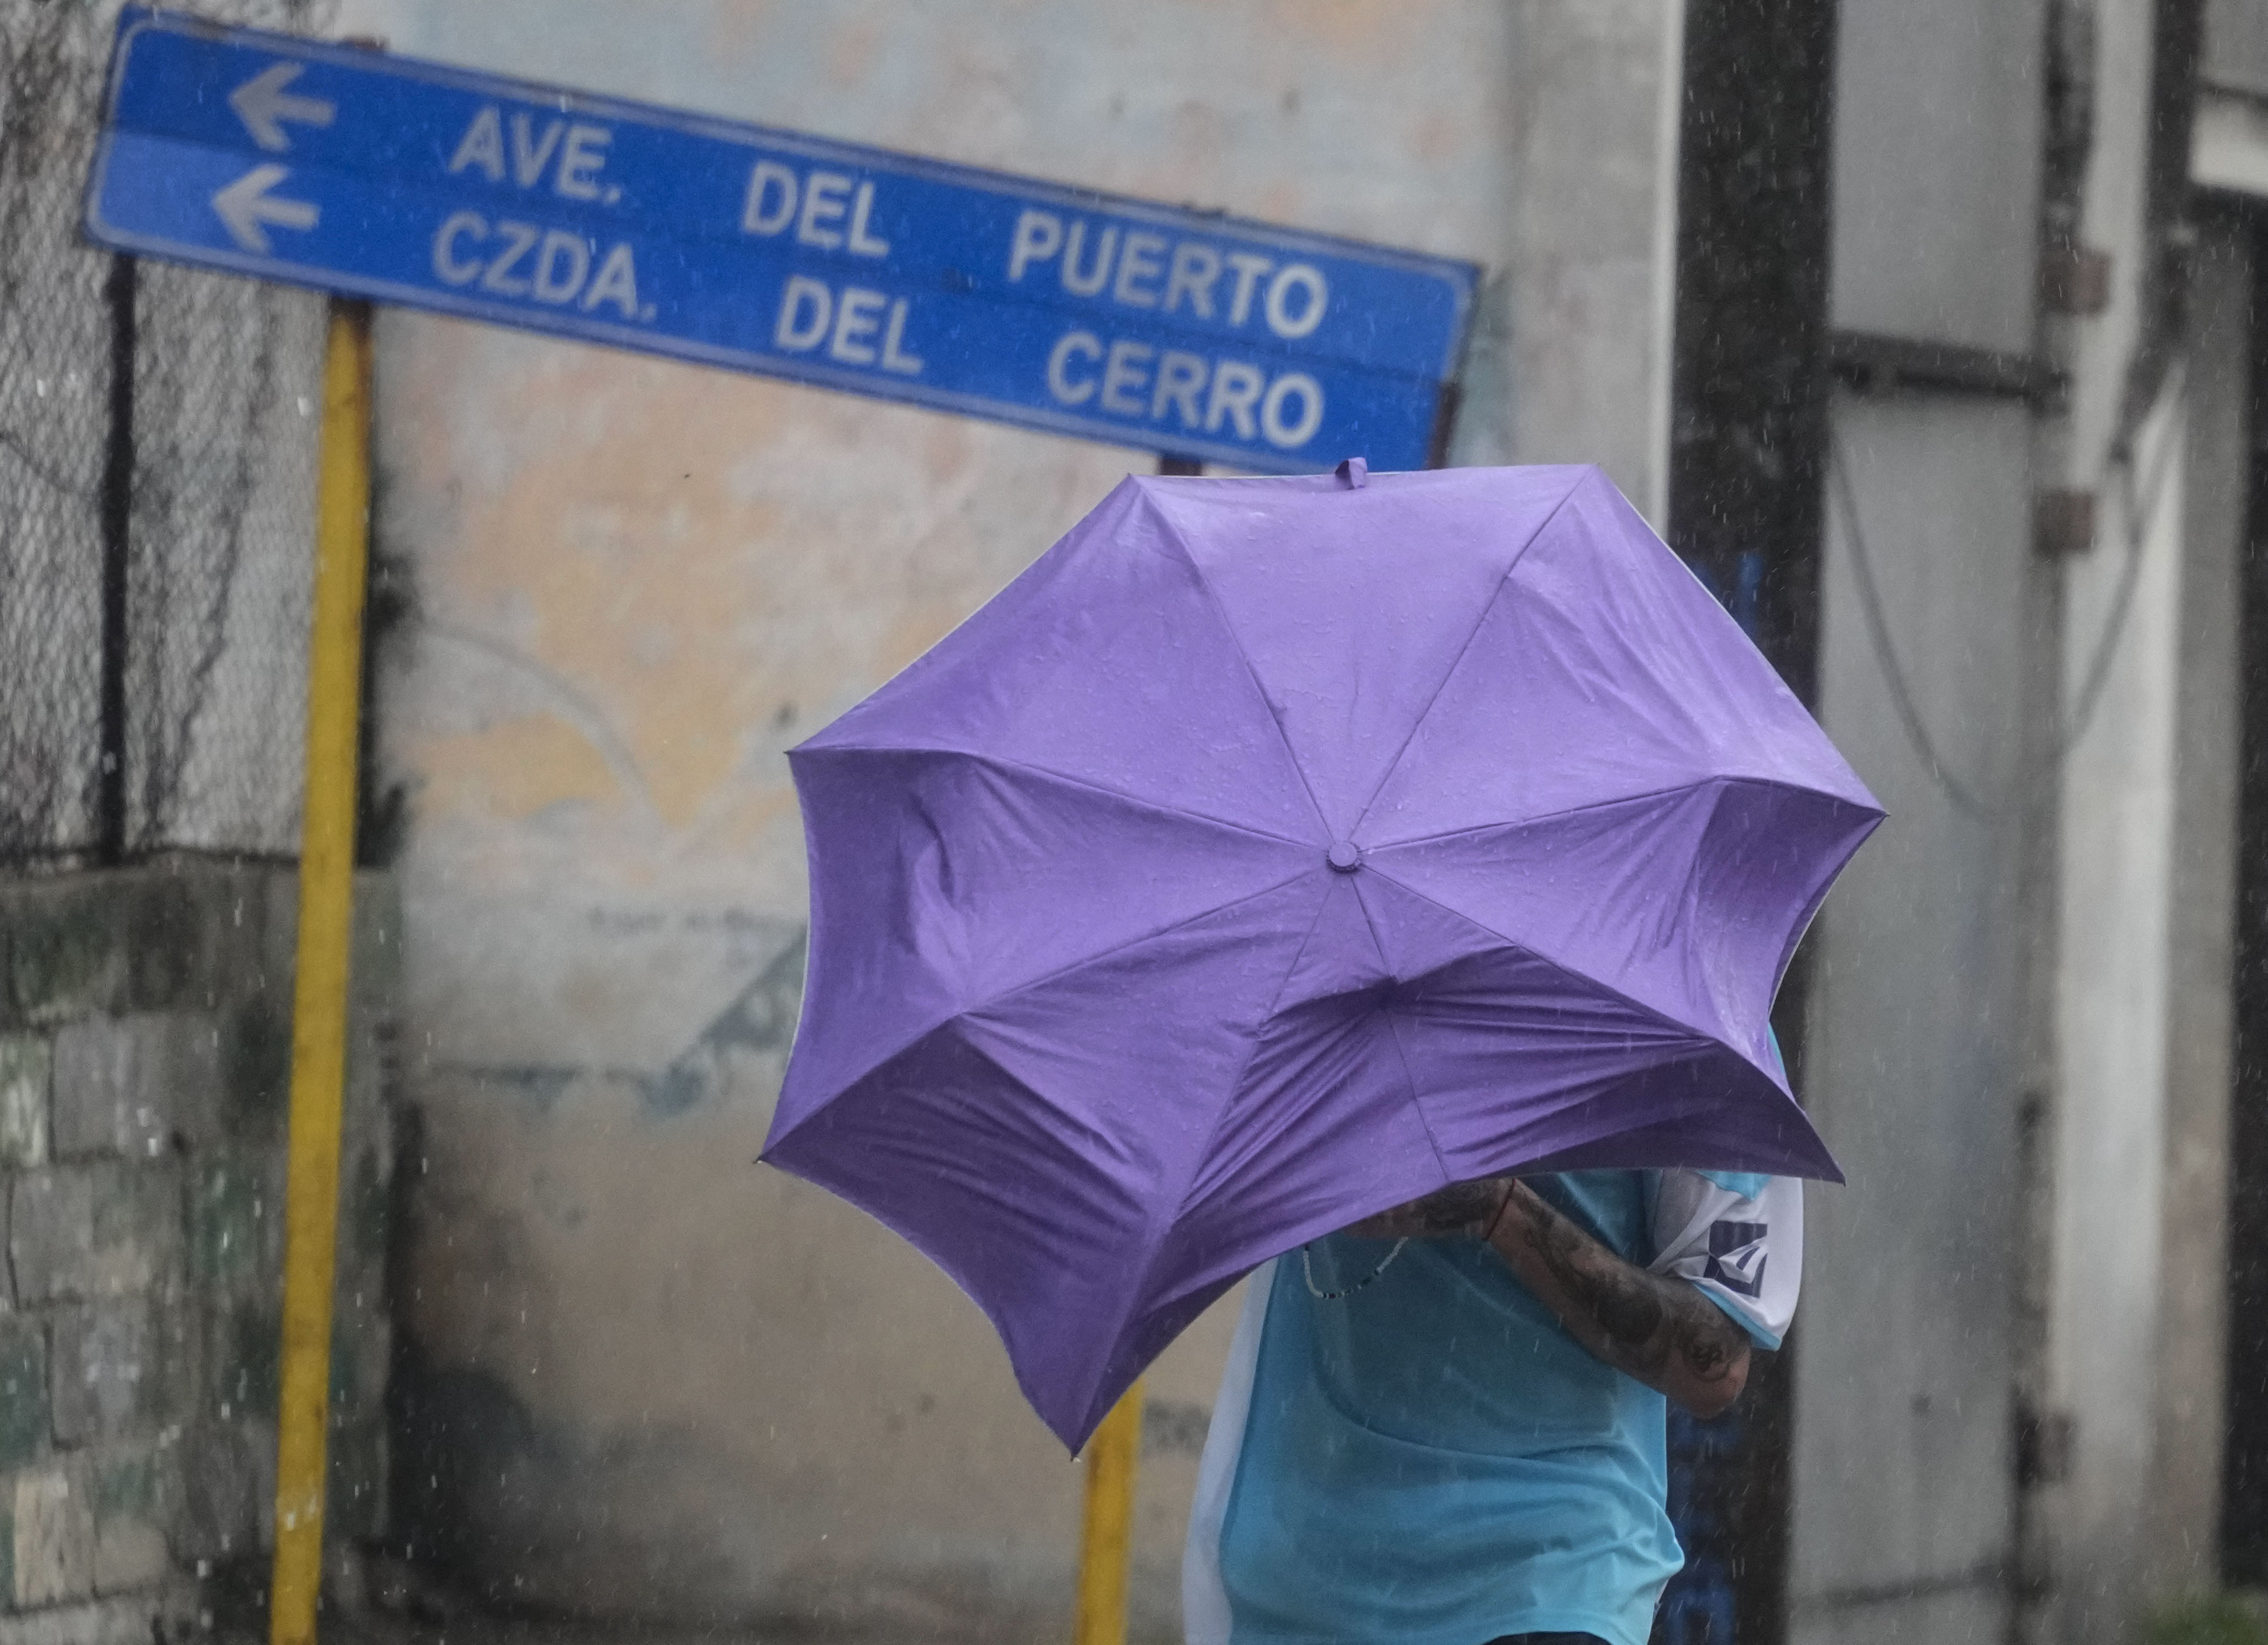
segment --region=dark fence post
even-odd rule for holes
[[[1713,0],[1688,8],[1683,60],[1668,537],[1803,700],[1816,703],[1823,472],[1830,382],[1828,280],[1836,7],[1832,0]],[[1671,1427],[1673,1516],[1690,1557],[1657,1616],[1656,1640],[1669,1645],[1772,1645],[1786,1640],[1793,1378],[1786,1353],[1758,1364],[1740,1409],[1711,1423],[1681,1419]],[[1801,1091],[1806,960],[1799,954],[1773,1012],[1792,1076]]]
[[[134,415],[135,402],[136,267],[133,257],[116,255],[104,289],[110,325],[110,383],[108,425],[99,509],[102,556],[97,856],[104,865],[116,865],[127,853],[126,782],[129,556],[135,458]]]

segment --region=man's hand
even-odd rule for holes
[[[1745,1386],[1751,1343],[1741,1327],[1692,1286],[1681,1280],[1652,1274],[1620,1258],[1514,1177],[1497,1177],[1457,1184],[1351,1226],[1348,1232],[1371,1238],[1484,1237],[1572,1335],[1596,1357],[1662,1393],[1697,1417],[1711,1418],[1727,1409]]]

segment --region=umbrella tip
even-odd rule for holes
[[[1349,489],[1360,489],[1366,485],[1368,471],[1366,461],[1361,456],[1350,456],[1341,461],[1336,467],[1336,473],[1338,479]]]

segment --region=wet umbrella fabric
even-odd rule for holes
[[[812,932],[805,1007],[764,1158],[857,1203],[928,1253],[989,1313],[1039,1414],[1075,1449],[1158,1351],[1244,1272],[1304,1241],[1452,1182],[1506,1170],[1675,1165],[1836,1177],[1834,1162],[1787,1092],[1768,1040],[1767,1009],[1794,943],[1838,870],[1881,817],[1874,800],[1737,627],[1595,468],[1528,468],[1290,479],[1131,479],[962,627],[791,756],[810,850]]]

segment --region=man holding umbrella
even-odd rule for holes
[[[812,926],[804,1008],[763,1156],[861,1205],[933,1258],[993,1319],[1034,1409],[1076,1450],[1165,1345],[1246,1273],[1261,1271],[1211,1445],[1211,1487],[1190,1561],[1193,1640],[1460,1645],[1553,1632],[1638,1645],[1678,1552],[1664,1514],[1664,1397],[1709,1413],[1738,1392],[1751,1341],[1776,1343],[1794,1303],[1799,1177],[1840,1178],[1771,1047],[1769,1010],[1797,940],[1881,810],[1763,656],[1596,468],[1528,468],[1373,476],[1351,458],[1334,475],[1278,479],[1131,478],[1003,593],[891,682],[791,753],[811,857]]]
[[[1660,1590],[1682,1560],[1666,1511],[1665,1396],[1705,1419],[1728,1407],[1744,1384],[1752,1344],[1776,1349],[1794,1308],[1800,1261],[1800,1190],[1795,1179],[1673,1170],[1599,1171],[1463,1183],[1305,1247],[1256,1274],[1216,1410],[1193,1516],[1183,1582],[1189,1645],[1375,1641],[1406,1645],[1594,1640],[1643,1645]]]

